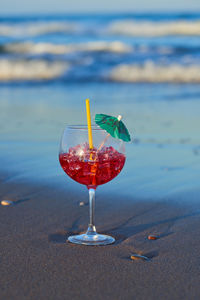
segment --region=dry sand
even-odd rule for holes
[[[80,206],[78,202],[87,200],[87,190],[84,194],[77,190],[72,192],[68,187],[62,189],[36,184],[15,183],[8,174],[0,174],[0,199],[14,200],[15,204],[11,206],[1,206],[0,210],[1,228],[0,226],[1,244],[1,290],[0,299],[4,300],[15,299],[23,300],[32,299],[123,299],[200,299],[200,273],[199,269],[200,237],[200,204],[184,204],[167,201],[138,201],[132,197],[124,201],[123,196],[110,195],[106,197],[102,194],[101,189],[97,190],[96,213],[97,231],[113,235],[117,240],[115,244],[107,246],[84,246],[74,245],[66,242],[67,236],[83,231],[87,228],[88,212],[88,205]],[[131,261],[130,256],[134,253],[142,254],[149,257],[151,261]],[[153,241],[147,240],[148,234],[155,234],[159,236],[158,240]]]

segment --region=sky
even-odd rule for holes
[[[200,0],[137,0],[0,0],[0,14],[9,14],[32,13],[68,13],[105,12],[133,12],[170,11],[200,11]]]

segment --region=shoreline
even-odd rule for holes
[[[197,300],[200,293],[199,282],[200,223],[199,216],[200,208],[199,199],[200,191],[199,187],[200,145],[198,129],[199,125],[199,112],[198,89],[186,87],[180,91],[176,85],[166,90],[162,85],[158,89],[148,86],[121,86],[114,88],[105,84],[100,91],[100,86],[86,86],[61,89],[52,87],[4,88],[1,92],[1,113],[0,194],[1,200],[12,200],[16,202],[13,206],[0,206],[1,266],[1,288],[0,299],[32,300],[39,299],[88,299],[147,300],[164,299],[175,300],[186,299]],[[70,180],[60,167],[58,160],[58,151],[61,132],[65,124],[85,119],[85,114],[81,109],[84,95],[89,93],[94,100],[93,113],[105,112],[115,115],[122,114],[131,133],[135,138],[135,144],[126,145],[127,161],[120,175],[110,182],[98,188],[96,196],[95,223],[98,232],[112,235],[117,241],[112,245],[98,247],[73,245],[66,242],[67,236],[84,232],[87,228],[89,219],[88,212],[88,192],[84,186]],[[146,255],[150,261],[134,261],[129,258],[135,253]],[[151,234],[159,235],[158,239],[154,241],[146,239]],[[80,201],[86,204],[80,207]]]

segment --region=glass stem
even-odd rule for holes
[[[96,235],[96,229],[94,223],[94,216],[95,200],[95,189],[90,188],[89,191],[89,223],[87,233],[89,235]]]

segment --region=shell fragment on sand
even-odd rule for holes
[[[154,235],[148,235],[148,240],[157,240],[158,238],[158,236]]]
[[[1,205],[6,206],[15,204],[12,202],[14,201],[8,200],[2,200],[1,203]]]
[[[131,254],[131,258],[130,256],[131,260],[142,260],[147,261],[151,260],[147,257],[143,255],[137,254],[133,254],[132,256]]]

